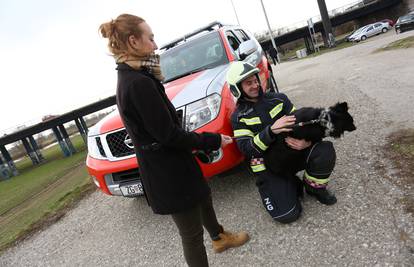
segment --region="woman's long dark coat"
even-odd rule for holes
[[[134,145],[140,169],[140,175],[147,199],[154,212],[160,214],[171,214],[186,210],[194,206],[210,194],[210,189],[204,179],[200,168],[192,154],[192,149],[216,149],[220,147],[221,139],[219,135],[206,133],[198,134],[184,131],[180,124],[174,107],[167,97],[163,86],[157,79],[144,69],[137,71],[125,64],[119,64],[117,68],[118,72],[117,103],[120,115],[128,133]],[[161,145],[154,150],[146,150],[142,147],[155,142]]]

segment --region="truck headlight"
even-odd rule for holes
[[[204,98],[192,103],[187,105],[185,111],[185,122],[186,130],[191,131],[197,129],[211,121],[215,119],[219,113],[221,101],[221,96],[218,94],[213,94]]]
[[[92,158],[99,159],[106,159],[106,154],[103,148],[100,137],[98,136],[88,136],[88,153]]]

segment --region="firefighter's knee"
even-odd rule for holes
[[[322,141],[321,144],[322,148],[321,148],[323,156],[324,159],[334,165],[336,160],[336,152],[332,142],[328,141]]]
[[[321,141],[315,145],[309,156],[308,161],[308,166],[309,166],[316,171],[320,171],[322,170],[326,172],[331,172],[334,168],[336,160],[336,154],[335,149],[331,141]]]

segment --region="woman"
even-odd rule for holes
[[[217,221],[211,198],[211,191],[204,179],[200,168],[192,154],[192,149],[203,150],[216,150],[233,142],[229,136],[211,133],[205,133],[199,134],[183,130],[180,124],[174,107],[165,94],[165,90],[161,82],[163,79],[159,63],[159,56],[154,53],[157,48],[151,28],[142,18],[127,14],[122,14],[117,18],[100,26],[100,31],[103,37],[109,40],[108,46],[110,51],[116,59],[118,73],[117,102],[119,112],[128,133],[132,140],[140,167],[141,179],[147,200],[155,214],[171,214],[181,236],[185,259],[189,266],[209,266],[203,240],[203,225],[207,230],[212,240],[214,252],[221,252],[228,248],[243,245],[248,239],[248,234],[243,232],[236,234],[224,231],[222,227]]]

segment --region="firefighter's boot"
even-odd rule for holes
[[[306,193],[310,195],[315,197],[320,203],[327,205],[332,205],[336,203],[337,201],[337,199],[334,194],[330,192],[325,188],[316,188],[311,186],[306,183],[305,184],[305,189]]]
[[[248,233],[244,232],[234,233],[223,231],[223,232],[219,234],[220,239],[216,240],[212,240],[212,244],[214,252],[219,253],[220,253],[231,247],[237,247],[242,245],[246,243],[249,239]]]
[[[304,186],[302,181],[298,176],[294,176],[295,182],[297,190],[296,189],[298,198],[303,199],[304,197]]]

